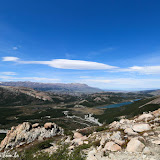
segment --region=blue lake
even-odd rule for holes
[[[100,108],[115,108],[123,106],[130,104],[131,104],[136,101],[140,100],[141,99],[136,99],[134,100],[121,103],[108,105],[107,106],[97,107]]]

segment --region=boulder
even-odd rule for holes
[[[142,152],[143,148],[144,150],[145,145],[137,139],[135,138],[133,138],[128,142],[126,150],[129,152]]]
[[[44,124],[44,128],[47,129],[52,129],[53,128],[55,124],[51,122],[48,122]]]
[[[144,121],[153,119],[155,117],[151,114],[143,114],[139,116],[137,120],[140,121]]]
[[[152,112],[155,117],[159,117],[160,115],[160,109],[157,110]]]
[[[156,140],[152,141],[152,143],[159,145],[160,145],[160,140]]]
[[[113,142],[111,141],[112,142],[107,142],[104,148],[104,150],[116,151],[120,151],[121,149],[121,147]]]
[[[36,128],[40,126],[39,123],[36,123],[32,125],[32,128]]]
[[[135,132],[130,128],[126,128],[124,131],[124,133],[128,134],[130,136],[135,136],[139,134]]]
[[[146,131],[151,130],[151,128],[149,124],[136,124],[131,128],[136,132],[142,132]]]
[[[77,132],[74,133],[74,138],[80,138],[84,136],[80,133],[78,132]]]
[[[109,138],[114,141],[114,140],[118,139],[116,140],[121,140],[121,132],[120,131],[114,132],[113,132],[112,136]]]
[[[90,151],[89,152],[87,156],[87,159],[85,160],[106,160],[106,157],[104,157],[104,153],[102,151],[98,151],[95,149],[94,149]]]
[[[77,139],[73,139],[72,142],[77,145],[82,145],[83,144],[83,140],[80,138],[75,138]]]
[[[145,147],[143,151],[144,154],[148,154],[148,155],[152,153],[148,147]]]
[[[121,146],[126,143],[125,142],[124,140],[120,140],[116,139],[114,142],[119,145]]]
[[[149,136],[147,135],[149,134],[145,132],[143,135],[145,137]]]

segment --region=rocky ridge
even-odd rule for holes
[[[56,144],[57,143],[52,143],[52,146],[48,148],[42,150],[42,152],[46,152],[50,154],[50,155],[56,152],[59,147],[62,146],[67,145],[70,155],[76,148],[81,146],[81,154],[86,157],[86,160],[134,160],[159,160],[160,154],[160,108],[158,110],[140,115],[135,117],[131,119],[122,119],[119,121],[115,121],[110,124],[106,126],[102,126],[105,128],[101,131],[94,132],[86,135],[86,133],[90,128],[79,129],[73,132],[73,136],[63,136],[60,142]],[[32,125],[27,122],[11,129],[8,133],[6,137],[1,144],[1,149],[9,149],[11,145],[11,147],[18,147],[22,144],[23,146],[23,141],[25,136],[25,143],[31,143],[36,139],[42,137],[49,137],[58,134],[63,134],[63,130],[55,125],[54,123],[46,123],[43,127],[39,127],[39,124],[35,124],[31,126]]]
[[[89,148],[84,150],[87,160],[127,160],[159,160],[160,156],[160,109],[153,112],[147,113],[137,116],[132,119],[122,119],[119,121],[115,121],[108,126],[107,125],[105,130],[100,132],[94,132],[88,135],[83,135],[85,129],[77,130],[74,135],[72,140],[70,136],[66,138],[65,143],[69,144],[69,149],[72,151],[75,147],[86,144],[92,144],[96,142],[97,144],[96,146],[90,145]],[[90,128],[86,128],[87,131]]]
[[[24,122],[23,124],[19,124],[18,126],[10,128],[12,129],[8,131],[6,136],[3,140],[0,145],[0,151],[10,149],[17,148],[23,145],[29,144],[35,141],[36,140],[43,140],[43,139],[52,137],[58,135],[63,135],[63,129],[60,127],[59,127],[54,123],[49,122],[44,124],[44,126],[41,126],[37,123],[36,123],[32,125],[28,122]]]

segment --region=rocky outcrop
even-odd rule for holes
[[[107,142],[104,148],[104,150],[115,151],[120,151],[121,149],[121,147],[115,143],[111,141],[112,142]]]
[[[151,128],[149,124],[136,124],[131,128],[136,132],[142,132],[146,131],[151,130]]]
[[[80,134],[76,132],[74,136],[74,139],[69,141],[67,138],[67,143],[71,144],[72,148],[72,149],[78,145],[86,144],[83,142],[86,141],[90,144],[95,141],[100,143],[97,147],[92,147],[85,151],[87,155],[87,160],[117,160],[115,159],[122,160],[130,159],[143,160],[149,160],[153,159],[155,160],[159,160],[160,154],[159,152],[160,148],[160,109],[158,110],[153,112],[147,113],[145,113],[139,116],[137,116],[130,120],[128,119],[122,119],[119,121],[115,121],[109,125],[107,130],[100,132],[95,132],[91,134],[87,137]],[[79,130],[80,131],[83,129]]]
[[[136,138],[132,138],[134,139],[131,139],[127,145],[127,146],[126,150],[129,152],[142,152],[143,148],[144,150],[145,145],[137,139]]]
[[[10,130],[9,130],[6,136],[2,142],[1,142],[0,146],[0,150],[10,149],[21,146],[25,144],[28,144],[34,141],[39,139],[43,140],[44,138],[48,138],[52,137],[56,135],[61,135],[63,134],[63,130],[60,126],[59,128],[55,123],[46,123],[44,126],[46,127],[40,127],[39,124],[34,124],[32,125],[28,122],[24,122],[23,124],[19,124],[18,126],[10,128],[12,129]]]
[[[153,112],[143,114],[139,116],[134,117],[131,119],[121,119],[120,121],[116,121],[107,126],[105,126],[103,131],[93,132],[88,135],[86,131],[90,129],[89,127],[87,128],[77,130],[73,132],[73,136],[63,136],[60,143],[55,144],[49,148],[45,149],[44,151],[49,153],[54,153],[58,147],[57,145],[62,145],[67,144],[69,152],[69,154],[73,152],[76,147],[81,146],[83,153],[87,160],[124,160],[128,159],[143,160],[159,160],[160,154],[160,109]],[[31,126],[28,122],[26,122],[16,127],[12,127],[11,131],[9,131],[5,139],[2,141],[1,146],[2,149],[6,149],[6,148],[19,146],[24,144],[23,141],[27,144],[36,139],[53,136],[53,135],[62,134],[63,130],[54,123],[49,122],[44,125],[44,127],[39,127],[39,124],[35,124]]]

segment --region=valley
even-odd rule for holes
[[[92,93],[86,93],[86,92],[75,94],[75,90],[67,94],[48,91],[42,91],[22,86],[6,86],[0,85],[0,114],[1,112],[0,121],[0,139],[2,147],[5,142],[8,146],[6,135],[7,131],[11,128],[13,129],[7,133],[13,132],[17,136],[23,136],[23,132],[21,133],[21,125],[24,128],[27,135],[25,142],[21,142],[22,147],[16,149],[13,153],[9,152],[0,152],[0,156],[7,156],[7,154],[13,154],[13,158],[15,153],[21,157],[22,151],[26,151],[25,156],[26,159],[34,159],[32,155],[41,150],[48,149],[50,153],[56,154],[56,150],[51,144],[60,143],[67,136],[71,139],[65,142],[73,143],[73,147],[78,147],[79,151],[83,150],[83,147],[89,148],[93,145],[99,146],[99,140],[92,139],[93,142],[88,144],[82,144],[88,142],[90,138],[85,142],[86,136],[94,136],[94,132],[98,135],[103,133],[107,129],[109,124],[124,119],[131,119],[134,117],[144,113],[154,111],[160,108],[160,96],[154,95],[147,92],[106,92],[104,91]],[[84,141],[79,139],[73,138],[73,133],[75,137],[76,130],[80,134],[84,135]],[[18,141],[14,143],[10,143],[10,145],[17,145]],[[71,155],[76,153],[76,149],[74,149]],[[68,147],[64,144],[60,144],[64,147]],[[60,152],[66,152],[66,151],[60,149]],[[77,156],[82,158],[79,152]],[[13,126],[17,126],[15,131]],[[35,150],[31,148],[35,145]],[[6,142],[1,141],[5,138]],[[23,146],[23,143],[27,143],[28,144]],[[68,154],[67,152],[65,157],[61,158],[64,159]],[[48,129],[49,125],[53,126]],[[38,139],[43,139],[42,141]],[[34,134],[34,136],[30,135]]]
[[[80,94],[74,94],[76,90],[72,94],[61,93],[46,91],[41,91],[34,89],[25,87],[28,83],[33,86],[33,83],[22,82],[18,83],[18,82],[13,83],[7,82],[5,83],[1,83],[0,88],[0,112],[2,116],[0,118],[0,129],[8,129],[12,126],[27,121],[33,123],[44,123],[48,121],[53,121],[62,127],[68,130],[74,130],[78,128],[84,128],[84,127],[96,125],[95,123],[84,120],[84,117],[90,114],[97,119],[99,119],[100,123],[104,123],[113,121],[116,118],[123,115],[124,113],[120,114],[119,109],[121,108],[118,103],[122,103],[122,105],[125,105],[129,103],[133,103],[134,106],[137,102],[133,102],[133,100],[140,99],[149,99],[150,102],[150,98],[154,96],[147,93],[141,93],[143,92],[137,93],[131,92],[127,93],[119,92],[105,92],[103,91],[99,93],[91,93],[89,94],[84,91]],[[103,106],[113,105],[118,104],[118,108],[110,108],[104,109]],[[69,119],[64,113],[64,111],[67,111],[69,116],[76,116]],[[78,90],[83,90],[83,84],[81,89],[79,87]],[[137,103],[143,104],[141,100]],[[14,86],[8,86],[8,84],[12,84]],[[35,83],[34,83],[35,86],[40,85]],[[24,84],[25,86],[17,86]],[[126,110],[126,116],[128,114]],[[111,115],[110,112],[114,112]],[[113,114],[116,112],[119,114]],[[82,85],[77,85],[80,87]]]

